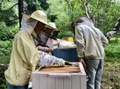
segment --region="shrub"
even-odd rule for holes
[[[119,38],[114,37],[110,39],[110,43],[120,43],[120,38]]]
[[[0,62],[3,63],[8,63],[9,61],[10,55],[12,44],[12,42],[8,40],[6,41],[0,41]]]
[[[110,44],[107,46],[106,46],[105,50],[106,58],[105,56],[106,61],[119,61],[120,59],[120,52],[119,48],[120,50],[120,45],[116,43],[112,43]]]

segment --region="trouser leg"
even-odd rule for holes
[[[89,59],[85,60],[87,67],[89,75],[88,78],[87,85],[87,89],[95,89],[95,83],[96,71],[98,67],[99,63],[99,60],[87,60]]]
[[[96,75],[95,84],[95,89],[100,89],[101,82],[103,69],[104,60],[100,60],[97,71]]]
[[[15,86],[14,86],[10,84],[6,81],[7,89],[16,89]]]
[[[9,84],[6,80],[7,89],[28,89],[28,84],[23,86],[17,86]]]

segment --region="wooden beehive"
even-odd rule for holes
[[[69,66],[61,67],[53,66],[48,68],[44,68],[39,71],[36,71],[32,73],[32,89],[86,89],[86,76],[85,72],[81,63],[79,63],[79,67],[73,66]]]

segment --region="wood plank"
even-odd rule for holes
[[[81,89],[80,85],[81,87],[81,83],[79,75],[73,74],[71,76],[71,89]]]
[[[56,78],[56,89],[63,89],[63,85],[64,87],[63,82],[64,78]]]
[[[56,89],[56,83],[55,78],[47,77],[47,82],[46,86],[49,88],[46,89]]]
[[[69,78],[64,78],[64,83],[63,81],[64,87],[61,89],[71,89],[71,77]]]
[[[52,65],[54,66],[44,67],[38,71],[46,72],[44,71],[49,72],[81,72],[79,66],[75,66],[65,65],[64,67],[60,67],[56,65]],[[74,62],[73,61],[73,63],[74,63]],[[76,63],[76,62],[75,61],[75,63]]]
[[[48,89],[46,83],[47,85],[47,74],[42,74],[38,77],[40,77],[40,81],[39,88],[37,89]]]
[[[33,76],[32,74],[32,89],[39,89],[39,83],[40,85],[39,81],[40,79],[38,74],[34,74]],[[37,82],[36,83],[36,81],[37,81]]]
[[[87,80],[86,79],[86,75],[84,75],[80,76],[81,80],[80,78],[81,82],[81,89],[87,89],[86,84]]]

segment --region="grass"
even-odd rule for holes
[[[119,42],[118,43],[117,44],[115,40],[117,39],[113,38],[109,40],[111,41],[110,42],[112,43],[108,44],[109,45],[105,47],[105,52],[106,54],[104,66],[103,75],[101,84],[102,88],[100,89],[120,89],[120,43],[119,45],[120,40],[120,37],[118,40]]]
[[[116,43],[110,43],[112,44],[108,44],[105,48],[105,55],[106,53],[105,61],[113,62],[116,61],[120,60],[120,45]]]
[[[102,88],[100,89],[120,89],[120,61],[115,61],[113,62],[105,62],[104,67],[102,80],[101,84]]]

